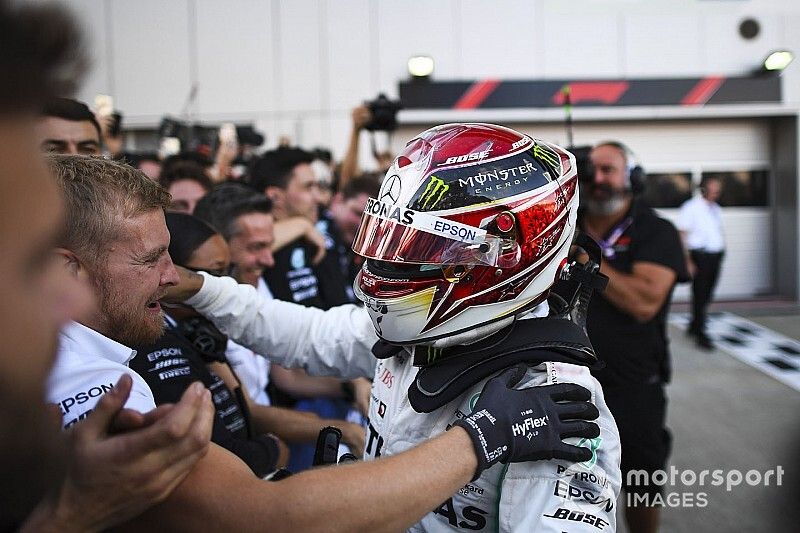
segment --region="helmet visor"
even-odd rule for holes
[[[367,258],[382,261],[444,265],[481,265],[496,266],[506,243],[498,237],[487,234],[485,230],[429,214],[415,211],[395,205],[389,205],[374,199],[369,199],[353,244],[353,251]]]

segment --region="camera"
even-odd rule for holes
[[[397,121],[397,113],[403,107],[399,100],[394,101],[387,98],[385,94],[381,93],[373,100],[365,103],[371,113],[371,121],[365,125],[365,129],[372,131],[385,131],[390,132],[396,130],[398,126]]]
[[[247,125],[243,126],[236,126],[236,132],[239,143],[243,145],[260,146],[265,142],[264,136],[253,128],[252,126]]]

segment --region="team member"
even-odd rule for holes
[[[130,527],[184,530],[263,530],[265,523],[274,529],[379,530],[395,531],[411,525],[442,500],[498,462],[511,463],[556,455],[574,460],[590,460],[590,450],[562,443],[561,436],[596,435],[599,427],[588,422],[597,412],[588,402],[589,393],[577,385],[565,384],[521,390],[512,389],[517,378],[509,372],[489,381],[468,416],[474,423],[455,428],[395,457],[336,468],[317,469],[274,483],[260,481],[241,460],[214,445],[163,503],[147,511]],[[168,253],[169,236],[163,219],[169,198],[141,172],[113,161],[75,156],[53,158],[54,175],[66,199],[69,224],[58,249],[66,272],[72,277],[89,281],[98,296],[99,308],[81,318],[86,334],[70,352],[83,358],[53,374],[50,397],[77,397],[70,383],[103,383],[110,374],[110,359],[116,360],[119,374],[125,373],[122,358],[131,356],[122,343],[156,338],[164,328],[159,300],[177,277]],[[183,293],[197,292],[192,300],[199,307],[216,308],[215,318],[224,324],[229,317],[249,332],[245,337],[257,338],[264,352],[284,354],[302,364],[322,366],[335,362],[336,368],[369,371],[369,358],[362,341],[374,338],[358,325],[342,320],[364,311],[354,308],[327,313],[286,303],[259,299],[252,286],[239,286],[229,278],[216,279],[206,274],[189,279]],[[95,406],[97,397],[89,394],[69,415],[77,418]],[[514,429],[531,425],[536,419],[549,421],[539,425],[536,435]],[[85,201],[97,201],[96,209],[85,209]],[[392,501],[392,506],[375,506],[374,501]],[[277,349],[289,345],[295,350]]]
[[[634,194],[641,189],[642,170],[627,147],[617,142],[604,142],[595,146],[590,153],[592,170],[587,178],[585,209],[579,222],[580,226],[601,245],[604,257],[600,272],[609,278],[607,290],[591,301],[588,317],[588,333],[600,359],[606,363],[605,369],[594,372],[603,387],[609,407],[617,422],[621,438],[623,480],[628,481],[627,471],[639,470],[653,471],[664,468],[670,447],[670,436],[665,426],[666,404],[663,385],[669,380],[669,356],[666,332],[666,316],[675,282],[687,280],[680,239],[674,227],[636,199]],[[632,533],[656,531],[658,527],[658,508],[647,505],[626,508],[627,522]],[[626,486],[626,492],[656,494],[658,486]]]
[[[243,365],[236,365],[237,373],[233,374],[228,364],[228,339],[206,319],[184,307],[171,307],[167,310],[165,335],[155,345],[137,350],[143,356],[134,360],[131,366],[147,380],[157,397],[161,394],[164,401],[169,401],[171,396],[182,391],[192,379],[200,379],[212,392],[219,416],[212,435],[212,440],[233,452],[251,467],[257,475],[263,476],[274,469],[277,453],[272,439],[263,437],[265,433],[274,434],[287,442],[316,442],[320,430],[327,426],[336,426],[343,432],[345,440],[361,451],[364,444],[364,431],[362,427],[342,420],[323,419],[314,415],[275,407],[262,406],[252,401],[247,387],[237,392],[241,385],[237,376]],[[166,219],[171,238],[169,252],[176,263],[196,270],[228,272],[231,255],[223,238],[207,224],[193,216],[168,212]],[[259,360],[263,358],[250,352],[249,358]]]
[[[168,172],[160,174],[159,183],[170,193],[172,200],[170,211],[192,214],[199,200],[203,198],[212,188],[213,184],[206,170],[200,165],[191,161],[183,161],[172,165]]]
[[[325,236],[327,253],[335,257],[335,264],[339,268],[346,283],[345,291],[350,301],[355,302],[356,298],[353,292],[352,284],[360,268],[360,261],[357,262],[351,248],[352,243],[360,223],[360,219],[369,198],[377,196],[380,186],[380,181],[378,176],[374,174],[366,174],[349,181],[342,190],[333,195],[332,201],[327,209],[323,210],[316,226]]]
[[[561,149],[494,125],[451,125],[432,129],[408,144],[388,173],[377,200],[369,202],[353,249],[368,259],[356,284],[381,341],[373,348],[377,361],[370,411],[366,454],[373,457],[394,455],[443,433],[453,425],[472,429],[471,435],[491,435],[490,419],[469,415],[489,377],[520,362],[526,363],[511,382],[522,380],[524,391],[570,382],[584,385],[602,414],[593,432],[581,424],[560,435],[581,444],[584,463],[573,465],[563,459],[577,459],[576,449],[536,457],[561,461],[491,467],[497,448],[478,459],[487,467],[422,518],[415,530],[500,528],[506,530],[594,531],[615,525],[614,507],[620,484],[618,435],[599,386],[587,368],[597,362],[582,327],[564,318],[543,318],[549,313],[544,301],[572,242],[578,201],[574,159]],[[255,347],[281,333],[300,332],[293,319],[279,325],[269,322],[267,305],[220,279],[188,276],[181,284],[177,298],[193,294],[187,302],[245,344]],[[285,354],[285,365],[306,364],[313,372],[346,372],[345,361],[364,363],[362,358],[330,356],[330,349],[347,345],[340,326],[364,328],[363,319],[353,311],[336,325],[325,323],[322,312],[310,332],[328,340],[314,342],[315,358],[293,357],[308,341],[286,337],[276,354]],[[560,423],[556,415],[530,417],[514,429],[523,439],[535,441]],[[574,417],[580,410],[565,409],[561,416]],[[328,312],[345,313],[345,305]]]
[[[273,414],[284,414],[286,419],[280,422],[285,427],[294,426],[305,417],[314,420],[333,418],[341,420],[336,425],[342,429],[347,442],[353,443],[354,425],[344,421],[353,401],[359,399],[362,406],[368,405],[369,387],[364,378],[346,382],[332,377],[310,377],[302,369],[288,369],[270,363],[269,356],[262,356],[229,340],[227,359],[255,403],[261,405],[269,405],[273,403],[266,390],[268,384],[275,383],[269,392],[287,392],[275,402],[294,407],[291,411],[285,409],[269,410]],[[240,283],[252,283],[263,298],[273,298],[264,280],[251,272],[254,261],[259,255],[259,250],[269,251],[274,242],[274,232],[279,226],[307,220],[299,217],[273,225],[270,201],[261,194],[242,184],[231,183],[216,188],[199,204],[198,216],[223,229],[223,234],[230,240],[232,275]],[[292,439],[289,469],[294,473],[312,466],[317,429],[311,438]],[[320,410],[310,414],[305,408],[311,401],[314,405],[333,398],[343,398],[348,391],[352,396],[334,404],[339,409]],[[363,452],[363,427],[354,450],[358,456]],[[258,407],[253,412],[266,412]],[[301,400],[292,406],[296,398]],[[305,411],[302,415],[296,411]]]
[[[722,181],[715,177],[705,177],[700,184],[701,194],[685,202],[680,209],[678,226],[685,245],[689,253],[689,268],[693,275],[692,286],[692,318],[687,333],[696,337],[697,345],[705,349],[713,349],[713,343],[707,334],[706,327],[708,306],[712,299],[725,250],[725,245],[720,206],[717,202],[722,191]]]
[[[343,277],[334,257],[326,255],[321,263],[315,265],[311,259],[317,254],[315,245],[304,238],[299,238],[275,252],[275,265],[264,271],[264,278],[275,298],[325,309],[348,302]],[[277,223],[295,216],[303,217],[314,225],[317,221],[319,205],[318,184],[311,166],[313,155],[298,148],[283,147],[265,153],[253,164],[249,178],[252,186],[271,200],[273,206],[272,213]]]
[[[202,318],[189,310],[171,308],[165,316],[165,328],[163,334],[153,342],[133,345],[138,355],[130,361],[130,368],[143,377],[152,391],[157,404],[176,401],[193,382],[200,381],[210,392],[216,411],[211,440],[232,452],[250,467],[261,478],[287,463],[288,450],[278,439],[268,434],[254,431],[245,406],[240,403],[240,398],[209,365],[219,362],[224,365],[227,338]],[[226,261],[227,245],[212,228],[191,216],[181,213],[167,213],[166,219],[171,238],[169,254],[182,264],[186,264],[193,256],[211,249],[222,247],[223,254],[215,261]]]
[[[46,102],[36,129],[42,151],[65,154],[100,155],[102,147],[101,140],[101,128],[95,116],[86,104],[73,99],[65,98],[54,98]]]

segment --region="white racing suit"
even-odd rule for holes
[[[565,439],[569,443],[590,447],[594,454],[589,462],[577,464],[555,460],[495,465],[483,472],[477,480],[467,484],[409,530],[433,532],[473,530],[491,532],[611,532],[616,530],[616,501],[621,485],[619,436],[615,422],[604,401],[601,387],[585,367],[565,363],[547,362],[531,368],[517,388],[567,382],[580,384],[591,391],[591,400],[601,413],[597,423],[602,431],[598,438],[586,440],[577,438]],[[405,350],[398,355],[378,363],[372,389],[366,450],[366,455],[372,457],[392,455],[406,450],[445,431],[454,421],[467,415],[472,411],[486,380],[477,383],[456,399],[431,413],[418,413],[410,406],[407,393],[419,369],[411,364],[412,356]]]
[[[470,413],[486,380],[476,383],[459,397],[431,413],[417,413],[410,405],[407,392],[418,371],[408,351],[376,364],[370,348],[378,339],[364,309],[347,305],[324,311],[260,298],[253,287],[236,284],[233,279],[206,277],[203,288],[186,303],[205,315],[236,341],[257,352],[270,354],[278,364],[304,368],[314,375],[336,375],[344,377],[370,376],[374,375],[365,455],[369,457],[386,456],[399,453],[442,433],[453,421]],[[610,532],[616,529],[616,501],[621,485],[619,437],[615,422],[604,401],[601,387],[585,367],[563,363],[547,362],[531,368],[518,388],[565,382],[577,383],[592,391],[591,400],[600,412],[600,436],[592,440],[566,439],[570,443],[590,447],[593,451],[592,460],[579,464],[556,460],[494,465],[423,518],[411,531],[457,531],[466,530],[522,532]]]

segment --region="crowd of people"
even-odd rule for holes
[[[670,377],[666,315],[675,283],[689,281],[688,267],[700,271],[692,333],[705,345],[705,309],[717,276],[722,248],[690,243],[692,264],[674,227],[637,199],[643,173],[629,147],[611,140],[592,147],[585,173],[568,150],[500,126],[459,123],[433,128],[412,139],[397,157],[376,153],[378,172],[359,172],[357,146],[370,112],[364,105],[353,110],[353,133],[342,164],[334,164],[329,151],[284,145],[263,152],[221,135],[215,149],[169,155],[125,153],[119,126],[71,97],[86,68],[81,36],[68,14],[49,5],[0,5],[0,61],[9,75],[0,85],[1,238],[5,245],[2,314],[7,342],[0,381],[2,444],[2,529],[72,531],[157,527],[162,530],[410,530],[613,531],[619,492],[646,490],[626,485],[627,471],[664,469],[670,448],[664,388]],[[626,508],[631,532],[657,531],[657,507]],[[716,183],[704,187],[713,199]]]

